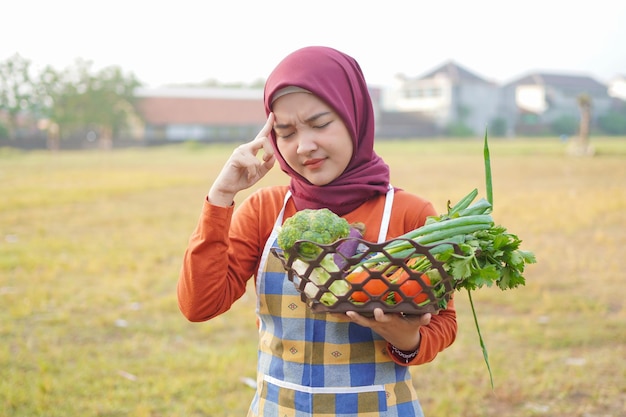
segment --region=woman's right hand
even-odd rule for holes
[[[211,188],[208,195],[208,201],[212,204],[225,207],[232,205],[236,193],[250,187],[259,181],[273,166],[276,160],[269,136],[273,127],[274,119],[273,113],[270,113],[265,124],[254,140],[239,146],[235,149],[229,159],[224,166]],[[257,156],[262,149],[264,151],[261,159]]]

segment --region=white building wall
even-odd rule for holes
[[[387,109],[391,111],[412,112],[421,112],[431,117],[439,124],[444,124],[450,117],[450,112],[452,100],[452,84],[447,77],[437,77],[432,79],[420,80],[398,80],[389,91],[385,101]]]
[[[608,94],[612,97],[620,99],[626,101],[626,77],[622,76],[617,76],[609,83]]]
[[[539,85],[519,85],[515,91],[515,101],[518,107],[523,110],[535,113],[543,113],[547,108],[546,95],[543,86]]]
[[[486,127],[497,117],[499,94],[498,89],[495,85],[480,83],[463,84],[459,89],[458,104],[467,110],[467,114],[462,121],[476,134],[480,134],[484,133]],[[454,116],[458,119],[460,115]]]

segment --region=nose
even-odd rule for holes
[[[297,153],[301,155],[305,155],[309,154],[318,148],[316,140],[316,136],[314,131],[309,130],[302,132],[299,136],[299,140],[297,149]]]

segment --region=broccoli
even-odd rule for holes
[[[350,224],[344,219],[340,217],[328,209],[325,208],[321,209],[305,209],[296,213],[291,217],[285,220],[279,233],[277,239],[278,246],[286,252],[299,240],[305,240],[321,244],[330,244],[339,239],[347,237],[350,232]],[[304,259],[314,259],[322,250],[314,244],[308,243],[299,245],[298,256]]]
[[[304,242],[299,245],[297,254],[298,259],[294,260],[292,266],[299,275],[305,275],[309,267],[307,260],[313,260],[321,253],[321,249],[316,244],[330,244],[350,235],[351,227],[348,222],[328,209],[306,209],[298,212],[284,222],[277,238],[277,245],[287,253],[299,239],[315,243]],[[320,266],[313,269],[308,276],[311,283],[307,283],[305,291],[309,297],[315,298],[319,289],[310,286],[312,282],[316,287],[326,283],[330,277],[330,273],[338,272],[339,268],[335,262],[332,254],[327,254],[320,262]],[[349,289],[349,284],[341,279],[332,283],[328,289],[321,296],[320,301],[327,305],[333,305],[337,300],[337,296],[346,294]]]

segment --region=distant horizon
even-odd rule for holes
[[[504,85],[529,75],[538,74],[568,75],[571,76],[587,76],[603,84],[607,85],[613,80],[620,77],[626,77],[626,69],[622,72],[617,72],[612,76],[603,78],[589,70],[585,70],[580,68],[574,69],[552,69],[545,67],[540,67],[540,69],[532,69],[520,70],[514,75],[503,81],[494,79],[487,74],[483,74],[464,64],[456,59],[447,59],[439,64],[423,71],[419,74],[409,75],[398,72],[393,75],[384,83],[380,78],[377,83],[370,81],[364,69],[365,78],[369,85],[381,87],[385,86],[389,87],[397,77],[403,76],[408,79],[418,79],[440,67],[450,62],[455,64],[465,69],[478,76],[486,81],[493,82],[499,85]],[[196,81],[194,80],[165,82],[159,85],[152,84],[140,78],[137,73],[119,64],[104,64],[96,65],[94,60],[83,57],[77,57],[71,62],[59,67],[49,63],[36,62],[23,54],[17,52],[1,60],[2,63],[16,54],[26,60],[30,61],[36,72],[49,65],[56,70],[61,70],[72,67],[79,60],[93,63],[94,70],[97,70],[109,67],[118,67],[126,74],[133,74],[140,82],[145,83],[144,87],[154,88],[173,87],[198,86],[202,84],[214,82],[219,84],[218,86],[238,85],[249,86],[259,82],[264,82],[267,78],[261,77],[251,80],[223,80],[210,76],[202,80]]]
[[[592,73],[579,70],[556,70],[546,69],[521,71],[519,74],[504,82],[497,82],[483,74],[480,74],[464,65],[460,62],[452,59],[444,62],[425,71],[421,74],[413,76],[404,76],[408,79],[418,79],[431,72],[439,68],[445,64],[451,62],[471,72],[486,81],[490,82],[494,82],[499,85],[504,85],[526,77],[530,75],[555,75],[572,76],[589,77],[602,84],[608,86],[611,81],[620,77],[626,77],[626,71],[622,74],[616,74],[608,80],[604,81]],[[213,78],[207,78],[206,80],[197,82],[191,82],[173,83],[156,86],[143,86],[154,89],[167,88],[205,87],[205,88],[234,86],[241,85],[245,87],[256,88],[251,86],[259,81],[266,81],[260,78],[252,82],[236,81],[226,82]],[[368,81],[368,85],[378,87],[382,87],[383,85],[372,83]],[[214,82],[218,85],[201,85],[209,82]],[[398,77],[404,74],[397,74]],[[366,79],[367,82],[367,75],[365,75]],[[263,87],[257,87],[262,89]]]
[[[33,70],[49,65],[59,70],[69,67],[80,57],[93,63],[94,70],[116,65],[150,87],[183,84],[199,84],[211,80],[224,84],[239,83],[249,85],[267,78],[276,64],[292,51],[308,45],[326,45],[346,52],[358,61],[369,85],[386,86],[392,83],[397,73],[416,78],[451,60],[490,82],[506,84],[529,73],[544,72],[589,76],[604,84],[621,75],[626,75],[626,54],[622,53],[626,36],[626,2],[595,0],[592,5],[534,0],[504,5],[497,0],[453,1],[442,3],[427,3],[388,0],[383,5],[354,1],[318,0],[314,5],[300,6],[288,0],[234,0],[217,4],[187,0],[177,0],[176,4],[131,2],[118,0],[84,2],[79,0],[31,0],[27,2],[12,2],[3,8],[8,17],[0,27],[0,38],[12,41],[0,43],[0,62],[18,53],[33,63]]]

